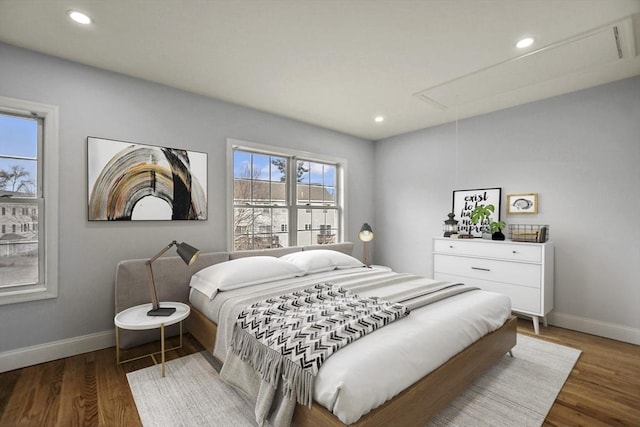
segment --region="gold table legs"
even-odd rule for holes
[[[161,354],[161,369],[162,377],[165,377],[165,352],[182,348],[183,344],[183,322],[180,321],[179,345],[168,349],[165,348],[165,328],[164,323],[160,325],[161,339],[161,351],[150,353],[135,357],[130,358],[125,360],[121,360],[121,352],[119,344],[119,329],[116,325],[115,331],[116,335],[116,360],[118,365],[147,357],[151,357],[156,366],[158,363],[154,355]]]

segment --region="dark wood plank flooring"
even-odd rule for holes
[[[115,347],[105,349],[0,374],[0,427],[27,426],[122,426],[133,427],[141,425],[126,377],[127,372],[154,365],[150,357],[118,366],[115,361]],[[538,338],[580,349],[583,353],[558,397],[545,422],[545,426],[640,426],[640,346],[633,345],[555,327],[542,328]],[[186,335],[183,348],[167,353],[167,361],[203,350],[200,343]],[[130,351],[125,358],[157,350],[157,342]],[[530,321],[519,319],[518,333],[534,336]],[[177,344],[176,338],[168,346]]]

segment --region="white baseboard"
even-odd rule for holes
[[[115,346],[115,334],[113,330],[101,332],[32,346],[0,353],[0,373],[62,358]]]
[[[86,335],[23,348],[0,353],[0,373],[79,354],[115,346],[115,334],[113,330]],[[548,314],[548,323],[557,326],[599,336],[630,343],[640,345],[640,329],[612,323],[604,322],[564,313],[554,312]]]
[[[564,313],[552,312],[547,316],[549,325],[550,324],[564,328],[599,336],[638,345],[640,345],[640,329],[612,323],[595,320]]]

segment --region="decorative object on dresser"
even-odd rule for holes
[[[498,214],[498,222],[500,219],[501,193],[501,188],[489,188],[485,189],[463,190],[453,190],[453,204],[452,213],[460,218],[458,228],[460,235],[470,234],[476,237],[481,237],[482,233],[482,225],[473,224],[471,220],[471,213],[477,206],[484,205],[493,205]]]
[[[471,234],[456,234],[449,237],[452,237],[450,238],[467,239],[473,239],[476,237]]]
[[[502,221],[491,221],[491,214],[495,212],[495,207],[491,204],[487,205],[478,205],[471,213],[471,220],[474,224],[483,226],[483,238],[490,233],[490,238],[493,240],[504,240],[506,236],[500,231],[507,225]]]
[[[450,237],[453,235],[458,234],[458,221],[454,219],[455,214],[452,212],[448,214],[448,219],[444,221],[443,232],[444,230],[444,237]]]
[[[517,194],[507,194],[506,198],[507,210],[507,214],[538,214],[538,193],[519,193]]]
[[[358,237],[363,243],[363,261],[366,266],[370,267],[371,263],[370,254],[370,250],[369,246],[374,237],[374,234],[371,227],[368,223],[364,223],[361,228]]]
[[[531,243],[507,241],[502,242],[477,239],[464,241],[441,238],[433,238],[433,276],[435,280],[463,282],[487,290],[508,295],[511,299],[513,312],[532,317],[535,332],[539,334],[539,317],[546,327],[546,315],[553,309],[554,277],[554,247],[552,242],[540,243]]]
[[[160,307],[159,304],[156,287],[153,274],[152,263],[173,246],[177,246],[177,252],[181,259],[188,265],[193,264],[198,258],[200,251],[186,243],[183,242],[179,244],[174,240],[146,262],[148,271],[148,276],[149,280],[148,284],[152,302],[152,309],[146,314],[149,316],[169,316],[174,313],[176,309],[173,307]]]
[[[509,224],[509,238],[514,241],[523,242],[530,242],[543,243],[549,240],[549,225],[520,224]]]
[[[489,227],[492,234],[492,240],[496,240],[501,241],[505,240],[505,236],[503,232],[502,234],[502,230],[506,225],[506,223],[502,221],[498,221],[496,222],[494,221],[490,223]]]

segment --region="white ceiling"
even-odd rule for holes
[[[372,140],[383,138],[609,82],[640,74],[639,20],[635,17],[635,34],[632,15],[640,13],[640,0],[388,0],[262,0],[0,0],[0,41],[41,52],[284,116]],[[72,8],[91,15],[95,23],[86,28],[71,22],[65,13]],[[536,45],[520,52],[514,43],[524,35],[536,37]],[[383,123],[373,123],[377,114],[386,117]],[[618,28],[618,42],[613,35],[614,25]]]

